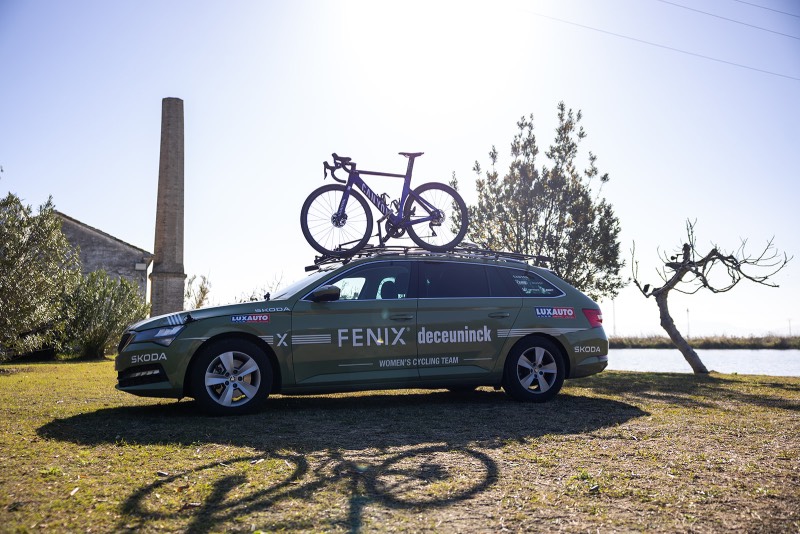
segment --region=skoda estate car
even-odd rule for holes
[[[603,371],[607,364],[608,343],[598,304],[550,271],[504,255],[473,252],[434,253],[408,250],[373,254],[322,268],[279,292],[269,300],[193,310],[148,319],[130,327],[122,336],[116,361],[117,389],[137,395],[174,398],[193,397],[203,410],[216,414],[235,414],[261,408],[270,393],[303,394],[402,388],[445,388],[461,392],[483,386],[502,388],[517,401],[545,402],[557,394],[566,378],[582,377]]]

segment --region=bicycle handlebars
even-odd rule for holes
[[[331,165],[326,161],[323,162],[324,166],[324,172],[326,179],[329,170],[331,173],[331,177],[336,181],[342,183],[346,183],[347,180],[336,177],[335,172],[336,170],[343,169],[349,173],[355,169],[356,163],[352,162],[352,158],[348,157],[339,157],[336,153],[332,153],[332,157],[335,165]]]

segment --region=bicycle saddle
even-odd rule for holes
[[[424,154],[424,152],[409,153],[405,152],[399,152],[398,154],[402,155],[408,158],[409,157],[416,157],[420,156]]]

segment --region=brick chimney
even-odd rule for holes
[[[184,231],[184,124],[183,101],[178,98],[163,98],[162,103],[162,117],[159,173],[153,269],[151,275],[151,317],[183,310],[185,275],[183,261]]]

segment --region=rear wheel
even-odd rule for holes
[[[565,365],[561,351],[555,343],[547,339],[541,338],[534,338],[527,340],[521,340],[510,352],[506,361],[504,372],[503,388],[514,400],[529,402],[545,402],[551,399],[561,390],[565,377]]]
[[[414,194],[408,198],[404,211],[404,218],[409,219],[408,233],[412,240],[419,246],[427,250],[439,252],[450,250],[460,243],[467,231],[468,223],[468,214],[466,205],[457,191],[447,185],[438,183],[426,183],[414,190]],[[425,222],[413,223],[425,218],[430,219]]]
[[[260,407],[266,400],[271,390],[273,377],[272,368],[264,351],[254,343],[241,339],[231,339],[217,342],[204,349],[194,364],[190,378],[193,396],[206,412],[218,415],[233,415],[252,411]]]
[[[355,254],[367,244],[372,233],[373,221],[370,209],[365,199],[355,191],[351,190],[344,213],[340,216],[337,212],[346,187],[340,184],[329,184],[319,188],[310,194],[301,208],[301,228],[308,243],[316,250],[324,255],[336,257],[346,257]]]

